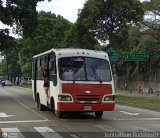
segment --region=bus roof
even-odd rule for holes
[[[60,57],[69,56],[77,56],[75,55],[80,56],[84,56],[99,57],[105,58],[107,57],[108,59],[108,55],[107,53],[103,51],[91,50],[86,49],[74,48],[68,48],[54,49],[54,48],[47,51],[34,56],[33,57],[33,58],[37,58],[37,57],[53,52],[57,53],[55,54],[58,55],[63,55]]]

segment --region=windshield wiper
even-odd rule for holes
[[[74,84],[76,80],[83,75],[84,71],[83,69],[82,71],[79,75],[74,78],[73,82]]]
[[[100,82],[101,84],[102,82],[102,80],[98,74],[92,64],[91,67],[94,73],[98,78]]]

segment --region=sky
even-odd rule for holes
[[[47,12],[47,11],[51,11],[53,13],[61,15],[66,19],[70,20],[69,21],[74,23],[76,21],[78,12],[78,9],[82,9],[84,4],[86,0],[52,0],[52,2],[48,2],[48,0],[46,0],[42,2],[38,2],[37,7],[37,11],[39,11],[43,10]]]

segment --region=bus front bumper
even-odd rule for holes
[[[99,103],[95,104],[81,104],[75,103],[59,102],[57,104],[57,110],[62,111],[70,111],[68,112],[72,111],[70,112],[74,111],[87,112],[103,111],[113,111],[115,107],[115,103],[113,100],[112,102],[108,102],[97,104]]]

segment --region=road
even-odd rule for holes
[[[10,87],[4,87],[4,88],[0,86],[0,130],[1,132],[0,137],[2,134],[5,138],[6,134],[10,138],[44,138],[42,137],[49,138],[98,138],[113,137],[111,136],[118,137],[113,133],[117,132],[120,136],[129,137],[134,135],[136,137],[150,135],[154,135],[154,137],[160,137],[160,133],[159,134],[156,132],[160,132],[160,113],[159,112],[142,109],[125,106],[120,105],[116,105],[115,111],[109,112],[105,112],[102,119],[95,119],[95,115],[92,113],[71,114],[67,114],[64,118],[60,119],[55,117],[53,111],[40,111],[36,108],[36,104],[32,97],[32,92],[30,89],[17,87],[16,86]]]

